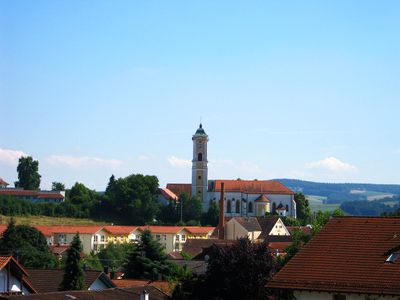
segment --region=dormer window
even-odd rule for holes
[[[394,252],[389,255],[385,262],[388,263],[395,263],[400,256],[400,251],[396,252]]]

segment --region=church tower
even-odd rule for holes
[[[207,154],[207,148],[208,136],[202,127],[201,122],[196,132],[192,137],[193,143],[193,149],[192,172],[192,195],[197,196],[201,199],[203,203],[206,201],[207,190],[208,180],[208,170],[207,163],[208,165]]]

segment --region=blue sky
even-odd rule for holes
[[[328,182],[355,182],[400,183],[400,121],[400,1],[10,1],[0,1],[0,176],[11,183],[17,179],[16,165],[19,155],[30,155],[39,160],[43,188],[49,188],[52,181],[63,181],[69,188],[76,180],[98,190],[103,190],[111,174],[122,176],[134,173],[158,175],[161,186],[168,182],[190,182],[191,137],[201,120],[209,137],[209,178],[268,179],[286,177]]]

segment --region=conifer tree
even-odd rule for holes
[[[63,280],[61,284],[61,290],[82,290],[84,287],[84,273],[81,260],[82,245],[78,233],[74,237],[70,247],[67,252],[67,256],[65,265],[64,274]]]
[[[128,256],[124,264],[125,278],[144,278],[154,280],[167,276],[170,272],[170,266],[167,261],[167,257],[162,247],[158,242],[154,240],[149,230],[145,230],[141,236],[141,240],[134,248]]]

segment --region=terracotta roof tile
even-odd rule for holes
[[[192,185],[190,184],[184,184],[170,183],[168,184],[167,184],[166,188],[173,192],[173,193],[179,197],[183,192],[189,196],[191,196],[192,190]]]
[[[255,202],[260,203],[270,203],[270,200],[265,196],[267,195],[263,194],[255,200]]]
[[[253,194],[287,194],[291,195],[295,193],[278,181],[270,180],[265,181],[253,180],[214,180],[214,192],[221,192],[221,182],[224,182],[224,186],[225,192],[237,192]]]
[[[155,234],[162,233],[160,234],[165,233],[176,234],[185,228],[183,227],[185,226],[139,226],[140,230],[144,230],[148,229],[149,230],[153,233]]]
[[[47,230],[51,230],[52,233],[68,233],[73,234],[77,233],[82,234],[93,234],[101,230],[104,226],[94,226],[90,225],[86,226],[82,225],[83,226],[74,226],[66,225],[64,226],[50,226],[52,227]]]
[[[284,268],[274,276],[266,286],[272,288],[350,293],[390,295],[400,295],[400,259],[391,264],[386,262],[388,251],[400,245],[400,218],[360,217],[333,217],[328,224],[302,248],[296,256],[292,258]]]
[[[212,233],[215,229],[215,227],[205,226],[186,226],[184,227],[189,233],[194,234],[208,234]]]
[[[178,196],[173,192],[170,189],[166,188],[160,188],[159,191],[166,199],[177,201],[178,200]]]
[[[128,234],[129,234],[139,228],[137,227],[139,226],[104,226],[103,228],[110,233],[115,235]]]
[[[244,228],[248,231],[262,231],[262,229],[256,217],[233,217],[232,219],[239,223]]]
[[[169,295],[172,293],[170,286],[168,281],[151,281],[144,279],[114,279],[113,282],[118,288],[128,288],[144,286],[151,286],[155,287],[165,293]]]
[[[23,197],[31,197],[47,199],[49,198],[54,199],[64,199],[64,196],[58,192],[44,192],[32,190],[12,189],[7,188],[5,189],[0,189],[0,195],[5,195]]]

